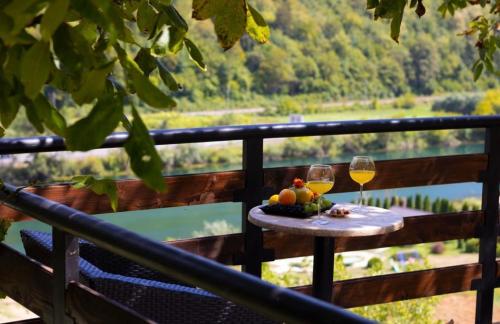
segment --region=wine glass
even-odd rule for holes
[[[312,191],[319,195],[317,199],[318,209],[318,216],[320,216],[321,208],[320,199],[321,195],[329,191],[333,188],[334,182],[334,176],[332,168],[329,165],[313,164],[309,169],[307,176],[307,181],[306,186]]]
[[[373,179],[375,175],[375,165],[371,157],[367,156],[354,156],[350,164],[349,173],[351,178],[360,185],[360,195],[359,206],[353,209],[353,211],[359,211],[363,210],[362,202],[363,200],[363,185],[367,183]]]

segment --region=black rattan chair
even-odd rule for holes
[[[80,239],[80,281],[91,288],[147,317],[160,323],[276,323],[244,307],[235,304],[201,289],[180,284],[157,272],[146,268],[122,257],[100,248],[94,244]],[[50,233],[22,230],[21,235],[26,254],[36,260],[51,267],[52,261],[52,238]]]

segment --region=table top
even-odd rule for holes
[[[264,213],[258,206],[250,210],[248,217],[250,222],[260,227],[296,234],[327,237],[343,237],[366,236],[388,233],[402,228],[404,223],[403,217],[389,210],[381,208],[369,206],[364,206],[362,213],[352,212],[345,217],[331,217],[323,213],[320,217],[314,216],[305,219],[277,216]],[[350,210],[357,206],[353,204],[338,203],[333,208],[345,208]]]

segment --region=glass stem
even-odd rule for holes
[[[318,202],[317,200],[318,210],[318,218],[320,215],[320,197],[322,196],[318,196]]]
[[[363,184],[361,184],[360,187],[360,195],[359,208],[363,207],[362,206],[363,198]]]

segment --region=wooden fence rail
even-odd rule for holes
[[[147,209],[226,202],[241,201],[240,197],[244,187],[244,171],[232,171],[164,177],[168,190],[164,193],[157,193],[145,187],[141,180],[126,180],[118,181],[119,203],[119,211],[143,210]],[[477,182],[481,180],[480,175],[485,170],[487,158],[486,154],[469,154],[463,155],[406,159],[382,161],[377,161],[377,177],[371,182],[365,186],[367,190],[386,189],[467,182]],[[44,188],[30,187],[24,189],[36,194],[79,210],[93,214],[111,212],[109,201],[107,197],[97,195],[88,190],[72,188],[69,184],[53,185]],[[305,177],[308,167],[304,166],[292,167],[272,168],[264,169],[264,186],[268,188],[267,192],[277,192],[282,188],[290,186],[294,177]],[[334,193],[355,191],[360,188],[348,177],[348,163],[334,164],[336,179]],[[4,206],[0,206],[0,217],[17,221],[30,219],[16,211]],[[265,195],[261,199],[268,199]]]

